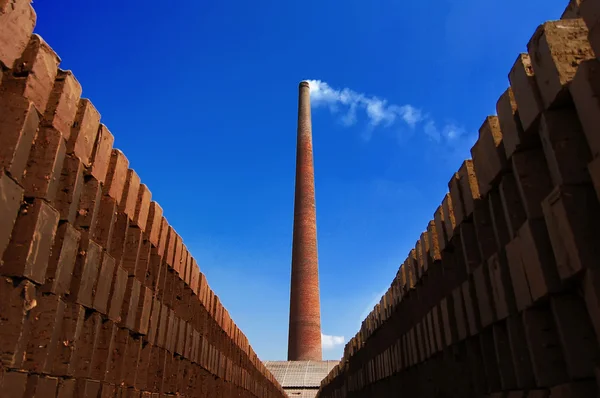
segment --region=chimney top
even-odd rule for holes
[[[301,82],[300,83],[300,87],[306,86],[304,87],[310,87],[310,86],[308,81],[303,81]]]

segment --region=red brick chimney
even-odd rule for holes
[[[301,82],[299,87],[296,174],[292,260],[292,266],[288,357],[288,361],[303,360],[322,361],[319,285],[318,262],[316,226],[316,217],[312,139],[310,99],[310,91],[308,82]]]

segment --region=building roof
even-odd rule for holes
[[[265,361],[264,363],[267,368],[291,397],[297,397],[304,398],[310,396],[294,394],[289,394],[296,389],[302,389],[307,388],[314,389],[318,389],[322,380],[327,376],[333,367],[337,365],[339,361]]]

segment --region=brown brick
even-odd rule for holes
[[[501,195],[498,189],[495,188],[488,192],[488,202],[490,209],[490,214],[492,221],[493,229],[497,247],[500,248],[504,247],[510,239],[509,231],[505,214],[503,209]]]
[[[101,384],[97,381],[91,380],[77,379],[75,385],[75,390],[74,397],[89,398],[95,398],[99,396]]]
[[[501,389],[507,391],[505,390],[517,389],[517,381],[515,371],[515,367],[512,355],[507,325],[505,322],[499,322],[493,325],[492,329],[495,352],[497,360],[500,379]]]
[[[5,395],[8,397],[23,397],[26,389],[28,375],[25,373],[14,371],[6,371],[2,376],[0,380],[0,387]]]
[[[44,126],[52,127],[61,133],[65,140],[69,140],[72,127],[75,121],[78,105],[82,91],[81,86],[74,76],[71,71],[58,70],[46,109],[43,122]]]
[[[22,362],[23,346],[22,341],[25,341],[28,333],[26,321],[30,310],[37,305],[35,286],[31,282],[23,281],[18,284],[14,283],[11,279],[2,277],[0,281],[0,355],[1,364],[6,367],[14,367]]]
[[[116,202],[111,197],[104,196],[100,198],[100,204],[90,202],[88,208],[92,206],[97,207],[97,217],[94,217],[96,221],[95,225],[90,223],[93,228],[93,239],[110,252],[112,248],[111,246],[113,238],[113,234],[115,233],[115,225],[117,217],[117,211]],[[89,220],[89,210],[86,209],[85,217]],[[119,231],[123,235],[126,231]]]
[[[436,210],[434,216],[434,220],[436,228],[439,248],[440,252],[444,250],[448,242],[448,238],[446,234],[446,230],[445,228],[443,207],[441,204]]]
[[[582,0],[570,0],[563,13],[561,16],[561,19],[573,19],[580,18],[579,10],[579,6]]]
[[[39,131],[31,150],[23,178],[23,186],[25,190],[25,196],[33,198],[43,198],[50,202],[55,200],[59,184],[60,175],[63,165],[65,157],[65,146],[64,141],[59,132],[53,129],[47,128],[42,128]]]
[[[79,158],[83,165],[87,167],[91,166],[92,154],[98,133],[100,121],[100,115],[91,102],[87,99],[80,99],[76,116],[67,145],[67,152],[74,155]]]
[[[515,153],[512,158],[513,171],[525,213],[528,219],[541,218],[543,214],[541,203],[548,195],[552,189],[552,184],[544,155],[542,149],[536,149],[525,152]]]
[[[182,239],[175,231],[175,245],[173,265],[174,269],[179,275],[183,276],[184,272],[183,268],[182,270],[182,265],[183,243]]]
[[[93,307],[95,309],[104,315],[108,315],[108,306],[116,265],[115,260],[108,253],[103,253],[102,262],[97,281],[94,288]]]
[[[558,21],[547,22],[538,28],[528,44],[528,50],[543,103],[545,108],[559,107],[569,102],[568,86],[575,75],[578,65],[584,60],[594,58],[594,53],[587,40],[588,30],[582,19],[570,19]]]
[[[0,226],[0,257],[1,259],[9,243],[14,225],[18,215],[21,203],[23,199],[23,189],[4,173],[0,170],[0,213],[3,221]]]
[[[134,326],[132,330],[139,334],[144,335],[148,335],[148,329],[152,306],[153,294],[151,290],[147,287],[141,286],[140,297],[138,303],[138,307],[136,313]]]
[[[555,189],[542,204],[548,229],[549,238],[555,256],[558,273],[563,280],[571,277],[588,267],[594,267],[597,262],[599,248],[597,244],[598,234],[597,226],[600,215],[597,199],[593,190],[588,186],[560,186]]]
[[[536,130],[540,114],[544,108],[529,54],[520,54],[514,64],[509,74],[509,78],[511,87],[518,110],[518,115],[523,129],[528,136]]]
[[[502,133],[502,139],[506,158],[509,159],[517,150],[521,150],[530,146],[539,140],[536,134],[525,134],[519,117],[519,113],[512,89],[509,87],[500,97],[497,103],[496,108],[498,119]]]
[[[475,285],[471,276],[465,281],[461,285],[463,301],[465,310],[465,317],[467,322],[469,335],[473,336],[477,334],[481,328],[481,318],[476,306],[477,304],[477,298],[475,289]]]
[[[76,366],[73,367],[73,375],[77,378],[84,378],[89,377],[91,371],[92,357],[95,346],[99,335],[102,322],[101,316],[97,313],[93,312],[86,312],[81,332],[77,341],[76,341],[74,350],[75,358],[74,358]]]
[[[58,379],[54,377],[46,377],[38,375],[29,375],[27,381],[24,397],[47,398],[55,398],[56,396],[58,385]]]
[[[74,379],[61,379],[59,381],[57,398],[71,398],[74,396],[75,390],[75,386],[76,380]]]
[[[579,9],[580,16],[584,21],[588,27],[590,29],[596,25],[600,20],[600,5],[594,1],[585,0],[580,2]]]
[[[111,289],[108,311],[108,317],[115,322],[119,323],[122,321],[121,316],[121,312],[128,279],[127,272],[121,267],[117,265]]]
[[[493,295],[488,272],[488,267],[485,263],[473,271],[473,279],[476,295],[476,304],[478,308],[481,324],[485,328],[495,321],[496,317],[493,299]]]
[[[599,343],[600,341],[600,271],[593,269],[587,269],[582,279],[582,287],[583,295],[589,316],[591,322],[594,328]]]
[[[146,234],[142,233],[142,240],[136,268],[135,276],[141,281],[144,286],[152,287],[154,282],[154,275],[150,275],[150,262],[152,254],[151,255],[152,249],[151,244],[147,238]]]
[[[4,275],[25,277],[42,285],[45,281],[46,270],[58,223],[58,213],[43,201],[37,199],[32,203],[28,203],[22,207],[19,215],[14,226],[10,243],[4,254],[0,273]]]
[[[559,385],[551,388],[550,391],[550,397],[563,398],[577,397],[580,398],[594,398],[598,396],[598,387],[594,381],[577,381]]]
[[[139,188],[135,211],[133,219],[134,224],[138,226],[142,231],[146,232],[151,200],[151,193],[146,185],[141,184]]]
[[[489,198],[483,198],[476,202],[473,219],[480,251],[483,259],[487,259],[498,250],[498,247],[494,230],[492,217],[490,211]]]
[[[174,230],[171,226],[168,226],[168,230],[167,241],[165,252],[165,256],[164,260],[170,268],[174,268],[174,261],[176,242],[176,238],[177,236]]]
[[[59,376],[72,376],[78,366],[77,361],[79,352],[76,352],[77,348],[81,349],[81,344],[92,344],[88,341],[90,336],[84,333],[83,342],[80,343],[81,334],[84,329],[84,320],[86,315],[83,307],[77,304],[67,302],[65,308],[59,329],[60,333],[56,347],[51,374]]]
[[[512,173],[508,173],[503,176],[499,186],[499,191],[502,208],[505,217],[508,236],[510,239],[514,239],[518,230],[526,219],[526,215],[521,200],[516,180]]]
[[[454,208],[451,196],[447,194],[444,199],[442,204],[444,217],[443,216],[445,230],[448,241],[449,242],[454,234],[454,229],[455,231],[456,224],[454,216]]]
[[[91,176],[85,176],[76,216],[74,226],[79,229],[85,230],[89,236],[94,237],[96,234],[96,227],[100,209],[102,189],[100,182]],[[114,209],[109,212],[108,216],[112,220],[114,216]],[[102,225],[107,225],[104,221]]]
[[[598,358],[596,337],[586,309],[584,301],[578,296],[574,294],[567,294],[565,295],[555,296],[550,299],[552,312],[567,367],[567,370],[571,380],[589,378],[593,378],[595,374],[595,363]]]
[[[158,329],[156,345],[162,348],[166,348],[166,340],[168,323],[168,319],[170,315],[170,310],[163,303],[160,310],[160,318],[158,322]]]
[[[142,232],[139,228],[130,226],[127,230],[127,232],[122,259],[122,267],[127,271],[129,276],[133,276],[136,275],[136,269],[140,256],[140,252],[142,247],[142,243],[143,237]]]
[[[600,24],[596,24],[590,28],[589,32],[588,39],[593,50],[595,54],[599,54],[600,52]],[[595,3],[592,1],[585,1],[588,3]]]
[[[105,380],[110,383],[120,384],[122,380],[124,359],[127,353],[127,341],[129,337],[129,330],[122,328],[117,328],[115,335],[112,349],[110,352]]]
[[[600,154],[600,139],[595,131],[600,122],[600,102],[598,98],[600,94],[600,64],[597,59],[593,59],[582,62],[579,66],[569,88],[577,113],[577,115],[591,151],[594,156]],[[586,3],[596,3],[591,0]]]
[[[122,327],[123,326],[130,330],[134,330],[135,324],[136,314],[138,310],[138,305],[140,297],[141,288],[141,282],[134,277],[130,276],[128,279],[127,285],[124,297],[123,306],[121,314]]]
[[[3,86],[8,86],[29,100],[33,102],[36,108],[40,114],[44,114],[46,109],[58,70],[58,66],[60,59],[42,38],[34,33],[31,37],[27,46],[19,59],[15,61],[14,67],[11,77],[3,81]]]
[[[55,202],[55,208],[59,211],[61,220],[65,220],[71,223],[75,223],[77,212],[79,209],[79,201],[83,190],[84,178],[83,173],[84,169],[79,159],[66,155],[58,183],[59,187]]]
[[[2,133],[0,136],[0,168],[4,168],[18,181],[20,181],[27,164],[28,156],[38,128],[39,120],[39,116],[33,104],[19,96],[11,93],[2,92],[0,88],[0,108],[3,110],[0,114],[0,130]]]
[[[73,269],[75,265],[80,242],[80,233],[72,226],[68,223],[63,223],[58,227],[48,266],[46,270],[46,284],[42,290],[59,295],[69,294],[70,287]]]
[[[147,220],[146,230],[145,231],[149,237],[149,239],[153,246],[159,247],[159,238],[161,237],[162,217],[163,211],[161,207],[154,201],[149,204],[149,210]]]
[[[590,182],[587,166],[592,159],[591,155],[575,111],[569,107],[557,110],[544,111],[541,121],[540,136],[551,178],[554,186],[565,184],[578,184]]]
[[[126,181],[123,192],[123,195],[119,203],[119,211],[123,212],[128,215],[129,219],[132,220],[134,219],[140,185],[140,178],[134,170],[130,169],[127,172],[127,176]]]
[[[496,314],[497,319],[501,320],[516,312],[515,296],[511,281],[511,276],[505,251],[503,250],[489,258],[487,263],[492,292],[493,300],[495,304]]]
[[[104,381],[111,357],[111,353],[114,347],[114,341],[116,336],[117,328],[112,320],[103,320],[100,325],[99,332],[94,349],[91,362],[90,378],[97,380]]]
[[[566,370],[566,366],[563,355],[561,351],[559,338],[552,319],[552,315],[549,309],[541,307],[527,309],[523,313],[523,322],[534,373],[536,380],[538,386],[545,387],[554,385],[568,381],[568,376]]]
[[[100,124],[99,127],[95,143],[91,155],[92,163],[90,173],[103,184],[106,180],[111,159],[114,141],[114,137],[104,124]]]
[[[117,263],[121,263],[127,253],[129,240],[131,237],[136,236],[135,228],[129,228],[129,219],[124,213],[116,212],[115,222],[111,238],[110,245],[106,249],[110,255],[114,257]]]
[[[523,261],[521,238],[517,235],[506,247],[507,261],[512,283],[513,289],[515,296],[515,303],[518,310],[521,311],[532,304],[532,299]]]
[[[501,382],[495,345],[493,333],[493,329],[489,328],[484,330],[483,330],[479,336],[481,351],[488,391],[499,391],[501,388]]]
[[[494,116],[488,116],[485,120],[479,130],[479,138],[471,150],[471,154],[473,159],[473,164],[477,179],[480,194],[485,195],[489,192],[492,184],[506,168],[507,164],[503,141],[503,137],[498,117]]]
[[[452,291],[452,296],[447,298],[449,311],[451,306],[454,316],[454,320],[456,324],[457,336],[458,340],[463,340],[467,337],[468,329],[467,319],[466,319],[464,306],[463,299],[462,287],[460,286]],[[446,330],[446,323],[445,328]]]
[[[0,65],[3,65],[6,69],[10,69],[26,48],[32,34],[36,21],[36,13],[27,1],[9,2],[0,3]]]
[[[117,149],[112,149],[111,157],[106,179],[104,186],[104,193],[114,199],[119,205],[123,194],[127,178],[129,161],[121,151]]]

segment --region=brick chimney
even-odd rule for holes
[[[288,353],[288,361],[305,360],[321,361],[322,357],[318,261],[316,227],[316,217],[312,139],[310,99],[310,91],[308,82],[301,82],[299,87],[296,174],[292,260],[290,315]]]

